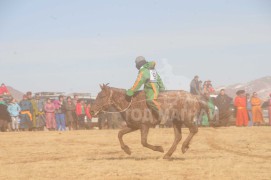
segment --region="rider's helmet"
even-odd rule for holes
[[[148,62],[146,61],[145,57],[141,56],[138,56],[135,61],[136,64],[136,68],[139,69]]]

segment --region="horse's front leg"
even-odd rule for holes
[[[142,124],[141,127],[141,144],[145,147],[151,149],[151,150],[160,152],[164,153],[163,147],[161,146],[155,146],[148,144],[147,139],[149,131],[149,127],[150,128],[148,125]]]
[[[139,129],[135,129],[127,127],[119,131],[118,136],[118,137],[121,147],[125,152],[126,153],[129,155],[131,155],[131,153],[130,148],[126,145],[125,145],[123,141],[123,137],[124,135],[135,131]]]

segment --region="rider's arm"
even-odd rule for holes
[[[127,91],[127,95],[129,96],[133,96],[136,91],[138,91],[145,82],[147,79],[144,73],[144,71],[140,71],[134,84],[132,88]]]
[[[159,75],[160,74],[157,74],[158,76],[157,81],[159,86],[159,90],[162,91],[166,90],[165,89],[164,83],[163,82],[160,76]]]

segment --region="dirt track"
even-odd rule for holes
[[[54,178],[61,179],[95,179],[179,179],[247,179],[271,179],[271,127],[264,127],[242,128],[231,127],[218,129],[206,128],[202,128],[194,139],[186,155],[181,154],[181,144],[171,160],[162,160],[163,154],[158,153],[141,147],[140,140],[140,132],[135,132],[128,135],[124,138],[127,145],[129,145],[132,151],[132,156],[126,155],[120,148],[118,143],[116,130],[90,131],[78,131],[58,133],[59,132],[31,132],[9,133],[0,133],[0,179],[50,179]],[[165,150],[168,150],[173,140],[173,129],[154,129],[150,131],[149,143],[163,146]],[[185,138],[189,132],[186,128],[183,133]]]

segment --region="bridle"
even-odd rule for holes
[[[124,109],[123,109],[112,100],[113,92],[112,88],[110,91],[110,95],[107,101],[107,103],[106,103],[102,106],[101,107],[97,112],[97,113],[94,114],[96,115],[100,113],[100,112],[113,114],[116,113],[121,113],[127,111],[130,107],[132,103],[132,98],[128,106]],[[119,110],[114,112],[108,111],[106,111],[102,109],[106,106],[109,106],[107,105],[112,105],[118,109]]]

